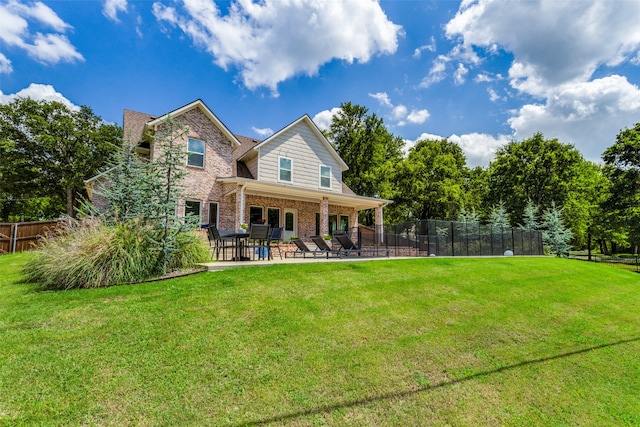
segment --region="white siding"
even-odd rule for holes
[[[332,174],[330,190],[324,190],[341,193],[342,189],[341,182],[342,178],[340,165],[324,145],[305,123],[301,122],[260,148],[259,158],[259,173],[258,180],[268,182],[278,183],[278,176],[279,156],[287,157],[293,160],[293,186],[313,189],[320,189],[319,175],[320,171],[319,164],[330,166]]]

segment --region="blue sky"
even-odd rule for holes
[[[60,100],[74,106],[87,105],[106,121],[121,124],[123,108],[160,115],[199,98],[235,133],[262,139],[306,113],[322,128],[329,123],[332,112],[345,100],[365,106],[382,118],[391,132],[404,138],[408,148],[421,138],[447,137],[461,145],[471,166],[488,164],[497,148],[508,141],[525,139],[537,132],[575,145],[588,160],[598,161],[604,149],[614,143],[617,132],[640,121],[640,1],[512,1],[482,0],[444,1],[300,0],[226,1],[196,0],[0,1],[0,104],[19,96]]]

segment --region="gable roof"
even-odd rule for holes
[[[146,123],[146,127],[154,127],[162,123],[170,116],[176,117],[196,108],[200,109],[211,122],[232,142],[232,146],[237,149],[241,144],[238,139],[206,105],[201,99],[198,99],[184,106],[165,114]]]
[[[306,114],[301,117],[270,136],[255,146],[252,150],[248,150],[240,159],[252,151],[257,151],[261,148],[277,139],[281,135],[300,123],[306,124],[325,147],[329,153],[333,156],[341,167],[343,171],[349,169],[348,165],[345,163],[317,126],[307,114]]]

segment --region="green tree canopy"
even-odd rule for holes
[[[7,220],[13,215],[25,215],[24,206],[14,201],[48,197],[50,209],[45,215],[54,216],[64,213],[73,215],[78,205],[78,199],[85,195],[83,181],[103,170],[121,145],[121,129],[116,125],[106,124],[85,105],[74,111],[62,103],[51,101],[37,101],[27,98],[19,98],[0,107],[0,199],[2,219]]]
[[[396,190],[394,197],[395,204],[406,207],[406,217],[402,220],[419,219],[439,219],[456,220],[464,201],[464,191],[466,172],[466,160],[460,147],[456,144],[447,140],[427,140],[419,141],[410,151],[408,156],[397,167],[395,185]]]
[[[511,142],[497,151],[495,159],[489,166],[489,190],[487,196],[486,204],[491,206],[503,201],[506,209],[514,223],[521,223],[527,203],[530,200],[541,209],[549,209],[554,202],[560,206],[564,205],[571,191],[575,190],[574,183],[579,175],[584,161],[582,155],[573,145],[562,143],[555,139],[545,139],[541,133],[537,133],[532,137],[519,142]]]
[[[610,182],[610,196],[602,203],[603,214],[608,220],[608,225],[619,230],[624,230],[624,234],[628,239],[628,243],[637,248],[640,244],[640,123],[637,123],[634,128],[622,130],[617,136],[615,143],[604,151],[603,158],[605,165],[604,171]]]
[[[393,191],[392,183],[396,165],[402,158],[402,150],[404,143],[402,139],[391,134],[384,125],[383,120],[374,114],[368,114],[368,108],[348,102],[341,104],[339,112],[333,116],[329,131],[324,133],[336,150],[349,167],[343,174],[343,182],[357,194],[370,197],[380,197],[387,198],[391,196]],[[370,214],[367,222],[373,221]]]

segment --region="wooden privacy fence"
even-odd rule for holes
[[[0,223],[0,254],[20,252],[33,249],[38,238],[54,228],[59,224],[59,221],[54,220],[52,221],[26,222],[14,223]]]

